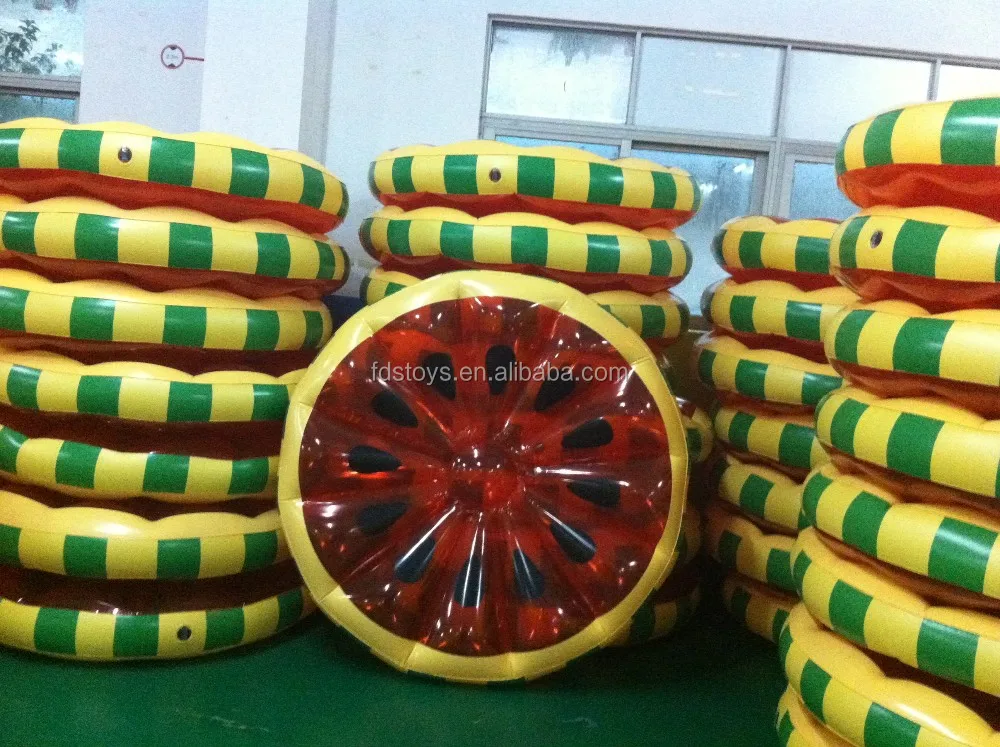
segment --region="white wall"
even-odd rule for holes
[[[720,0],[681,4],[659,0],[574,1],[570,0],[385,0],[375,3],[364,0],[338,0],[326,164],[349,185],[351,206],[345,227],[336,234],[351,249],[355,267],[350,292],[372,262],[357,248],[356,231],[361,220],[378,207],[366,188],[369,160],[387,148],[414,143],[440,143],[477,137],[488,13],[765,36],[983,57],[1000,57],[995,31],[1000,25],[1000,3],[996,0],[838,0]]]
[[[112,120],[136,121],[165,131],[184,132],[199,129],[203,63],[188,60],[179,68],[171,70],[161,65],[160,52],[168,44],[179,44],[188,56],[203,57],[205,42],[205,15],[209,0],[88,0],[85,6],[84,31],[84,62],[81,80],[80,122],[90,122]]]

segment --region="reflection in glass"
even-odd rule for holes
[[[701,294],[705,287],[727,276],[711,255],[711,239],[725,221],[748,214],[751,210],[754,158],[700,153],[693,153],[635,149],[631,154],[636,157],[648,159],[664,165],[682,168],[692,174],[701,189],[703,201],[700,210],[693,219],[679,228],[677,232],[690,246],[693,256],[692,270],[688,277],[672,291],[688,304],[693,315],[700,314],[699,306]]]
[[[51,75],[79,77],[82,66],[84,0],[0,0],[0,71],[32,75]]]
[[[859,210],[839,190],[836,183],[835,170],[833,164],[824,163],[796,162],[793,169],[790,203],[789,217],[793,219],[804,218],[822,218],[845,219]]]
[[[939,73],[937,95],[937,99],[945,101],[949,100],[987,95],[1000,95],[1000,70],[996,69],[942,64]]]
[[[791,55],[790,78],[786,107],[785,134],[787,138],[832,142],[839,142],[849,125],[903,104],[926,101],[932,65],[928,62],[801,50],[794,50]]]
[[[69,122],[76,122],[78,100],[74,98],[69,98],[34,96],[0,93],[0,122],[6,122],[18,119],[32,117],[47,117],[59,119]]]
[[[747,135],[772,135],[774,130],[775,103],[782,52],[781,48],[651,37],[643,37],[636,107],[636,124],[644,126],[697,131],[735,133]]]
[[[494,28],[490,57],[486,108],[489,113],[620,123],[625,122],[634,49],[633,35],[554,28],[534,28],[497,24]]]
[[[525,147],[550,146],[561,146],[578,148],[611,160],[619,159],[620,146],[605,144],[565,141],[548,139],[501,135],[496,137],[497,141]]]

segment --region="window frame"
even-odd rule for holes
[[[0,72],[0,94],[7,94],[21,96],[32,96],[50,98],[58,98],[73,99],[77,101],[77,121],[79,116],[79,102],[81,86],[80,77],[70,76],[40,75],[32,75],[16,73]]]

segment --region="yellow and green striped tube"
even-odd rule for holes
[[[881,370],[913,374],[1000,388],[1000,310],[978,309],[932,314],[916,304],[899,301],[883,301],[847,307],[832,320],[825,339],[825,350],[830,360]]]
[[[1000,118],[1000,96],[915,104],[888,111],[853,125],[847,131],[838,149],[835,164],[838,177],[867,168],[896,164],[950,165],[963,166],[994,166],[1000,164],[998,129]]]
[[[699,512],[691,506],[685,510],[682,520],[681,528],[675,552],[675,558],[673,568],[679,568],[691,562],[699,553],[702,543],[702,524]]]
[[[242,607],[139,615],[122,615],[27,605],[8,599],[0,599],[0,644],[31,652],[86,661],[103,661],[149,659],[173,659],[199,656],[253,643],[274,635],[311,613],[316,608],[303,585]]]
[[[987,421],[969,411],[934,398],[881,399],[859,388],[845,388],[829,394],[816,408],[816,434],[823,445],[867,462],[904,475],[990,498],[1000,498],[1000,431],[995,426],[997,421]]]
[[[248,458],[235,460],[156,452],[124,452],[75,441],[43,437],[30,437],[0,423],[0,471],[18,482],[54,490],[64,494],[89,499],[118,500],[144,496],[177,503],[210,503],[243,497],[274,498],[275,492],[278,456]]]
[[[943,207],[902,208],[890,206],[878,206],[863,211],[840,224],[830,243],[830,258],[832,269],[859,269],[911,275],[953,281],[1000,283],[1000,223],[971,212]]]
[[[688,307],[682,300],[666,291],[648,295],[630,291],[604,291],[589,295],[592,299],[644,339],[664,341],[665,345],[675,341],[687,331],[690,319]],[[370,305],[405,288],[420,282],[416,277],[403,272],[389,271],[376,267],[361,282],[359,294],[366,305]]]
[[[851,745],[833,732],[823,726],[806,710],[794,689],[789,686],[780,699],[777,711],[776,727],[779,747],[851,747]]]
[[[981,716],[949,696],[912,680],[888,678],[874,661],[855,645],[824,629],[811,617],[804,604],[799,604],[792,611],[779,641],[779,654],[790,685],[807,709],[820,722],[853,745],[860,747],[967,747],[973,745],[996,745],[1000,737]]]
[[[737,572],[753,580],[793,594],[795,590],[790,561],[794,539],[784,535],[766,534],[750,521],[724,508],[713,500],[707,505],[704,544],[707,554],[728,570]]]
[[[1000,621],[994,616],[953,607],[934,606],[923,597],[893,582],[867,566],[845,560],[826,546],[813,528],[801,532],[793,553],[794,578],[800,595],[812,616],[837,633],[863,647],[932,674],[1000,697]]]
[[[701,599],[701,585],[695,585],[690,591],[675,598],[661,601],[655,600],[656,593],[643,604],[626,626],[608,645],[613,646],[634,645],[665,637],[686,623],[694,616]]]
[[[784,282],[771,280],[757,280],[741,283],[728,279],[707,287],[702,296],[701,307],[704,317],[717,328],[745,334],[772,335],[807,342],[820,342],[832,318],[846,305],[858,299],[854,293],[840,286],[804,291]]]
[[[320,348],[332,335],[332,320],[323,302],[284,297],[256,301],[216,290],[149,292],[125,284],[100,281],[80,281],[54,283],[37,274],[4,268],[0,273],[0,330],[80,340],[159,344],[216,349],[270,351]]]
[[[781,414],[763,414],[739,408],[723,406],[716,404],[711,412],[716,438],[736,450],[766,459],[776,464],[799,469],[810,469],[828,461],[828,457],[817,439],[812,417],[807,415]]]
[[[97,200],[80,198],[56,198],[30,203],[10,197],[0,197],[0,249],[22,254],[54,259],[100,261],[163,268],[232,272],[281,279],[343,280],[347,272],[347,257],[342,248],[335,243],[274,221],[264,220],[229,222],[187,209],[162,207],[125,210]]]
[[[802,515],[802,485],[779,471],[760,465],[744,463],[731,454],[723,454],[714,464],[709,483],[712,494],[751,518],[759,518],[794,533],[807,526]]]
[[[714,434],[711,420],[707,413],[700,408],[695,407],[690,416],[685,415],[682,409],[681,416],[686,432],[690,464],[700,464],[707,460],[711,453],[714,443]]]
[[[832,465],[826,465],[811,473],[805,484],[803,494],[803,519],[822,532],[888,564],[931,579],[1000,600],[1000,523],[982,512],[955,505],[941,505],[905,502],[895,495],[857,476],[841,473]]]
[[[420,193],[443,195],[518,195],[594,205],[606,205],[640,209],[660,209],[695,213],[700,206],[701,196],[697,181],[682,169],[668,168],[647,160],[628,158],[612,161],[579,149],[555,146],[524,147],[493,141],[479,140],[440,146],[417,145],[389,150],[376,157],[369,168],[369,186],[374,196]]]
[[[806,219],[786,221],[767,216],[736,217],[723,225],[713,238],[712,245],[713,256],[721,267],[728,270],[775,270],[792,273],[800,273],[829,275],[829,251],[830,239],[837,226],[835,222],[818,219]]]
[[[218,371],[195,375],[160,365],[116,361],[87,365],[57,354],[43,351],[24,351],[0,347],[0,403],[34,411],[95,415],[147,422],[170,423],[246,422],[283,420],[287,411],[290,393],[304,372],[300,369],[278,377],[247,371]]]
[[[289,557],[276,508],[252,517],[218,511],[183,513],[157,520],[149,520],[123,510],[71,506],[54,508],[12,491],[0,491],[0,566],[12,566],[83,578],[169,580],[190,580],[247,573],[273,565]]]
[[[826,394],[843,385],[843,380],[830,365],[818,363],[783,351],[749,348],[735,338],[710,334],[701,337],[695,344],[695,361],[699,378],[707,386],[718,391],[727,392],[756,400],[786,405],[814,406]]]
[[[691,251],[685,242],[668,229],[650,228],[641,232],[609,223],[594,222],[571,224],[533,213],[501,213],[477,218],[455,209],[440,207],[422,208],[406,212],[397,207],[385,207],[362,223],[359,233],[361,244],[376,259],[388,254],[400,257],[428,258],[441,256],[485,266],[519,264],[571,272],[637,275],[667,278],[679,283],[691,268]]]
[[[346,187],[318,162],[294,151],[268,149],[238,138],[214,133],[168,134],[137,124],[112,122],[72,125],[57,119],[29,118],[0,124],[0,169],[39,169],[83,172],[133,181],[144,183],[189,187],[220,194],[307,206],[328,215],[331,228],[340,223],[349,208]]]
[[[782,629],[791,610],[798,600],[794,596],[785,594],[734,573],[729,573],[723,583],[722,590],[722,601],[727,610],[750,631],[767,640],[777,643]]]

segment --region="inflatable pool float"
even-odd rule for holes
[[[842,386],[843,381],[831,366],[777,350],[749,348],[737,339],[721,335],[709,334],[703,336],[696,342],[694,366],[700,380],[714,391],[722,402],[738,406],[749,401],[750,405],[765,403],[767,408],[782,412],[810,412],[824,395]]]
[[[671,570],[685,501],[688,459],[684,429],[674,400],[653,356],[637,336],[579,292],[549,280],[476,270],[438,276],[368,307],[349,319],[311,366],[293,394],[282,450],[279,504],[289,546],[315,599],[328,615],[397,669],[470,682],[536,678],[613,639]],[[508,376],[504,371],[519,364],[545,375]],[[390,369],[408,366],[417,375],[393,376]],[[462,375],[479,367],[484,376]]]
[[[157,426],[131,421],[125,428],[101,427],[79,416],[48,414],[41,418],[30,412],[0,406],[0,472],[15,481],[85,498],[107,500],[146,496],[179,503],[209,503],[245,497],[274,498],[277,454],[280,432],[276,426],[262,438],[247,439],[245,434],[228,429],[228,434],[217,434],[195,439],[190,434],[167,431]]]
[[[962,503],[995,513],[1000,492],[1000,424],[936,398],[882,398],[857,388],[845,388],[831,393],[820,403],[816,413],[817,437],[830,452],[832,460],[839,468],[864,475],[881,487],[908,499],[940,503]]]
[[[850,127],[840,145],[835,162],[839,188],[852,202],[864,208],[880,205],[917,206],[944,206],[973,211],[1000,220],[1000,172],[998,165],[997,129],[1000,122],[1000,97],[984,97],[971,99],[915,104],[885,112]]]
[[[654,592],[643,604],[626,627],[608,645],[615,646],[635,645],[662,638],[672,633],[691,619],[696,611],[701,599],[701,572],[700,564],[695,563],[675,569],[660,588]]]
[[[57,354],[40,351],[11,350],[0,346],[0,404],[42,412],[89,415],[157,423],[253,423],[284,420],[291,391],[302,375],[302,369],[278,377],[244,370],[223,370],[194,375],[172,368],[141,363],[112,361],[90,365]]]
[[[180,506],[133,499],[121,504],[98,504],[66,498],[60,494],[27,486],[5,484],[0,491],[0,564],[82,578],[172,580],[208,578],[253,572],[289,558],[277,510],[260,501],[229,502],[222,506]]]
[[[675,399],[686,431],[689,456],[692,464],[700,464],[706,461],[712,452],[714,441],[714,434],[711,419],[706,412],[689,401],[679,397]]]
[[[250,218],[275,219],[312,233],[325,233],[338,226],[346,214],[349,203],[344,185],[316,161],[293,151],[268,149],[232,136],[213,133],[169,134],[136,124],[113,122],[72,125],[57,119],[29,118],[0,124],[0,189],[30,201],[65,195],[88,196],[128,208],[168,205],[199,210],[230,221]]]
[[[369,170],[369,186],[373,195],[383,203],[408,209],[446,205],[477,215],[517,211],[539,213],[572,223],[597,219],[640,230],[651,227],[673,228],[689,220],[700,207],[701,195],[697,182],[684,170],[668,168],[644,159],[628,158],[612,161],[579,149],[555,146],[523,147],[494,141],[478,140],[439,146],[417,145],[386,151],[375,158]]]
[[[903,208],[888,206],[877,206],[864,211],[842,223],[831,242],[831,267],[838,279],[868,302],[889,299],[908,300],[933,307],[962,308],[996,308],[1000,303],[1000,223],[976,213],[940,207]]]
[[[779,701],[776,724],[776,729],[781,747],[853,747],[829,729],[822,726],[806,709],[793,688],[788,687]]]
[[[610,223],[590,222],[571,224],[533,213],[504,213],[477,218],[452,208],[430,207],[405,212],[397,207],[384,208],[363,222],[358,235],[362,245],[373,258],[421,276],[459,269],[488,269],[535,274],[562,281],[582,291],[631,290],[648,294],[668,289],[683,280],[691,268],[691,251],[685,242],[668,229],[650,228],[641,232]]]
[[[837,222],[823,219],[790,220],[766,216],[748,216],[735,218],[725,223],[715,235],[712,242],[712,251],[717,263],[740,283],[755,280],[778,280],[788,282],[805,289],[835,286],[837,281],[830,275],[829,258],[830,239],[837,227]]]
[[[711,413],[716,438],[742,459],[765,464],[798,479],[804,478],[808,471],[829,460],[817,438],[812,416],[803,414],[783,414],[763,413],[747,409],[716,405]]]
[[[310,234],[271,220],[224,221],[190,209],[161,207],[126,210],[88,198],[55,198],[27,204],[15,197],[0,196],[0,247],[4,248],[3,265],[38,272],[53,280],[119,280],[150,291],[203,287],[232,292],[252,299],[287,294],[314,300],[341,287],[346,278],[349,266],[344,249],[322,236]]]
[[[148,292],[125,284],[100,281],[80,281],[56,283],[24,270],[0,270],[0,329],[6,332],[90,341],[136,343],[230,350],[256,350],[279,351],[319,348],[330,337],[332,324],[328,310],[321,302],[282,297],[256,301],[216,290]]]
[[[822,628],[811,616],[802,603],[792,610],[779,642],[779,653],[791,687],[816,719],[852,744],[867,747],[886,745],[938,745],[945,747],[994,746],[1000,742],[995,701],[968,688],[938,680],[889,659],[875,658],[844,639]]]
[[[995,665],[1000,658],[1000,617],[951,605],[929,593],[900,582],[902,574],[887,574],[885,565],[846,559],[843,553],[845,546],[829,538],[822,539],[814,528],[801,533],[794,549],[792,563],[799,594],[812,616],[835,632],[865,648],[931,674],[995,696],[1000,695],[1000,669]]]
[[[713,500],[706,506],[704,546],[707,554],[724,568],[761,583],[792,594],[796,592],[790,561],[794,538],[780,534],[767,534],[750,520],[735,513],[718,500]]]
[[[700,305],[704,317],[717,330],[739,339],[750,346],[758,348],[772,348],[824,362],[822,343],[823,335],[830,321],[844,306],[856,300],[856,296],[850,290],[838,286],[808,291],[801,290],[791,284],[772,280],[761,280],[739,283],[730,278],[705,288]]]
[[[631,291],[605,291],[589,294],[591,298],[658,350],[675,342],[687,331],[690,317],[687,305],[680,299],[667,292],[662,292],[646,295]],[[403,272],[374,268],[362,281],[360,288],[360,297],[367,304],[372,304],[387,296],[420,282],[420,278]]]
[[[791,610],[799,600],[793,595],[780,592],[770,587],[735,573],[730,573],[725,578],[722,588],[722,601],[727,610],[753,633],[776,644],[782,629]]]
[[[71,578],[17,568],[0,568],[0,644],[20,649],[64,658],[95,661],[192,657],[245,645],[273,635],[295,623],[315,609],[291,561],[247,574],[194,581],[117,581]]]
[[[956,505],[942,505],[908,502],[868,481],[827,465],[810,474],[803,491],[803,514],[806,521],[823,533],[878,561],[921,577],[1000,601],[1000,549],[996,542],[1000,534],[1000,521],[985,514]],[[963,601],[972,606],[990,606],[989,601],[977,604],[975,598],[965,597]]]
[[[827,354],[833,366],[853,383],[881,396],[912,397],[938,395],[987,417],[1000,417],[1000,310],[962,310],[933,314],[914,304],[901,301],[883,301],[871,304],[848,307],[832,321],[825,341]]]
[[[731,454],[723,453],[718,458],[712,468],[709,481],[710,493],[724,501],[752,519],[762,522],[775,532],[795,535],[804,525],[801,515],[802,499],[802,485],[783,473],[762,465],[744,463]]]

